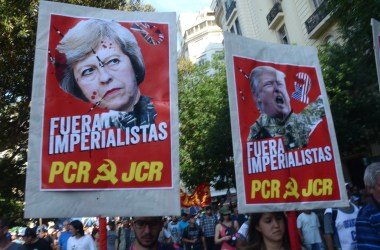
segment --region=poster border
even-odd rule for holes
[[[108,216],[121,216],[125,215],[132,216],[155,216],[171,214],[180,215],[179,158],[179,145],[177,72],[176,61],[173,56],[169,59],[169,72],[170,80],[169,84],[171,105],[170,120],[172,176],[172,188],[156,189],[124,190],[68,191],[40,191],[40,177],[41,169],[43,121],[44,110],[45,82],[47,71],[48,48],[50,15],[53,14],[106,19],[127,22],[157,22],[168,23],[168,28],[170,40],[169,49],[169,56],[176,55],[176,15],[173,11],[169,13],[146,12],[129,12],[88,7],[45,1],[40,1],[36,41],[36,49],[33,80],[32,102],[29,137],[29,145],[25,200],[26,201],[24,214],[24,218],[79,217]],[[161,204],[170,204],[170,206],[157,206],[157,202]]]
[[[308,46],[302,46],[275,44],[260,41],[224,32],[225,56],[227,72],[227,77],[229,98],[233,144],[238,204],[239,211],[243,213],[255,212],[284,211],[325,208],[330,207],[343,207],[348,205],[348,200],[343,175],[337,141],[330,108],[327,104],[328,100],[318,59],[315,55],[317,54],[316,48]],[[237,94],[235,86],[235,75],[236,73],[233,58],[236,56],[261,61],[269,62],[275,64],[289,64],[315,68],[326,113],[327,123],[334,155],[334,162],[336,170],[340,196],[341,200],[315,201],[308,201],[285,203],[255,204],[246,204],[244,181],[244,175],[242,161],[242,141],[240,137],[240,123],[238,111]],[[258,50],[269,46],[278,52],[270,54],[263,52],[258,55],[254,53],[252,48]],[[290,57],[286,54],[297,52],[304,54],[302,57]]]

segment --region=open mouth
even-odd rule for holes
[[[284,104],[284,100],[282,96],[277,96],[275,100],[276,103],[279,104]]]

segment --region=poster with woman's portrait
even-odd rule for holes
[[[48,217],[112,215],[122,215],[123,207],[115,210],[113,203],[128,205],[128,215],[153,215],[149,208],[159,203],[171,204],[173,210],[170,214],[176,213],[179,206],[178,146],[176,59],[175,13],[150,13],[114,11],[41,1],[39,13],[35,69],[33,84],[30,139],[27,177],[26,214],[32,217],[46,217],[39,211],[39,204],[35,199],[49,200],[53,197],[59,200],[49,208]],[[74,207],[77,211],[66,212],[61,203]],[[98,211],[91,211],[87,204],[96,204]],[[163,211],[154,211],[153,214],[167,214],[167,209]],[[152,205],[140,207],[143,203]],[[104,204],[104,208],[99,208],[99,204]]]
[[[322,208],[336,206],[343,206],[347,204],[347,194],[345,193],[344,182],[331,114],[315,48],[311,47],[273,44],[225,34],[226,57],[234,152],[236,180],[238,197],[239,211],[246,212],[285,211]]]

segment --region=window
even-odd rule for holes
[[[278,31],[279,38],[281,43],[284,44],[289,44],[289,40],[285,25],[283,25]]]
[[[205,64],[207,60],[207,55],[203,54],[205,55],[200,56],[197,61],[197,64],[200,66],[206,65]]]
[[[314,3],[315,8],[317,8],[321,5],[324,0],[313,0],[313,5]]]
[[[239,21],[237,18],[235,21],[235,26],[237,35],[242,35],[242,34]]]

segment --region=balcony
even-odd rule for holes
[[[276,29],[279,24],[283,21],[284,17],[284,16],[280,1],[274,4],[274,5],[268,14],[266,18],[270,29]]]
[[[306,21],[305,24],[307,31],[309,35],[309,38],[313,39],[318,38],[321,33],[329,26],[329,22],[331,15],[330,13],[326,11],[325,6],[326,8],[326,1],[324,1]]]
[[[236,1],[232,1],[228,7],[226,11],[226,21],[228,22],[229,19],[231,15],[236,8]]]

